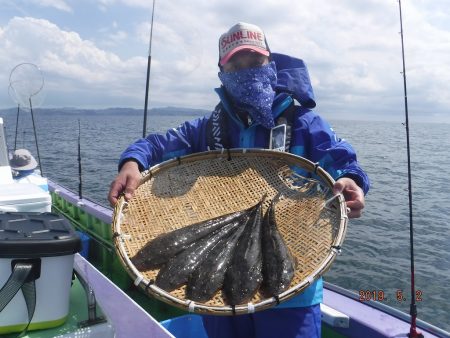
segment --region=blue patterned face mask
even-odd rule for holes
[[[234,72],[219,72],[218,75],[222,83],[233,100],[238,109],[244,110],[248,112],[254,121],[269,129],[275,126],[272,114],[272,106],[275,94],[274,89],[277,79],[275,62],[271,62],[261,67],[245,69]]]

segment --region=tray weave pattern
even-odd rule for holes
[[[331,188],[334,182],[324,170],[306,159],[291,154],[265,150],[241,149],[226,152],[214,151],[190,155],[156,165],[144,174],[132,200],[126,202],[122,196],[115,208],[112,224],[116,249],[129,274],[146,293],[170,304],[193,312],[226,315],[246,313],[271,307],[296,295],[320,277],[329,267],[337,254],[345,236],[347,221],[345,203],[341,194],[332,199]],[[277,297],[265,298],[258,292],[249,304],[232,307],[226,304],[220,291],[210,300],[205,303],[195,303],[185,298],[185,286],[168,293],[153,284],[159,269],[139,272],[130,260],[146,243],[161,234],[195,223],[248,208],[256,204],[267,193],[263,208],[264,213],[274,197],[282,194],[275,211],[278,228],[297,263],[294,278],[289,289]],[[314,179],[305,178],[297,173],[298,169],[313,174]]]

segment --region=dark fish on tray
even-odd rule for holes
[[[249,209],[228,214],[208,220],[190,225],[159,236],[147,243],[131,260],[137,269],[141,271],[158,268],[164,264],[174,256],[188,247],[195,242],[227,224],[232,222],[243,216]]]
[[[194,301],[203,302],[207,301],[212,298],[216,291],[222,287],[226,272],[229,264],[233,256],[233,253],[237,243],[244,230],[249,217],[245,215],[242,218],[242,225],[227,238],[217,243],[211,251],[206,256],[202,262],[194,271],[189,278],[186,290],[186,298]]]
[[[253,210],[242,235],[237,244],[233,257],[225,275],[223,287],[223,291],[227,302],[232,305],[241,304],[251,299],[258,289],[262,280],[261,228],[262,218],[262,208],[263,198]]]
[[[262,229],[263,276],[263,282],[261,286],[262,293],[266,296],[277,296],[288,288],[294,276],[295,268],[295,262],[277,227],[275,216],[275,203],[273,199],[264,217]]]
[[[178,288],[187,282],[190,275],[201,262],[209,251],[220,241],[229,235],[231,231],[236,230],[240,224],[240,219],[237,219],[212,233],[211,235],[204,238],[193,244],[188,248],[169,260],[167,264],[160,270],[156,278],[155,283],[157,286],[169,292]]]

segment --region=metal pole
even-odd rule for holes
[[[19,118],[20,106],[18,103],[17,110],[16,127],[15,135],[14,150],[14,152],[17,148],[17,140],[18,130]]]
[[[145,98],[144,115],[143,130],[142,137],[144,138],[146,137],[147,121],[148,98],[149,88],[150,79],[151,59],[151,46],[152,40],[153,24],[154,18],[155,0],[153,0],[152,14],[151,21],[150,35],[149,42],[148,60],[147,67],[146,87],[145,94]]]
[[[32,119],[33,127],[35,138],[36,147],[38,159],[40,171],[41,171],[41,176],[45,177],[44,176],[43,167],[42,169],[40,154],[38,144],[36,129],[35,124],[34,115],[32,107],[32,101],[30,96],[29,100],[31,113]]]
[[[413,216],[412,193],[411,161],[410,156],[410,147],[409,124],[409,120],[407,96],[406,73],[405,60],[404,45],[403,28],[402,19],[401,0],[398,0],[399,6],[401,43],[402,49],[402,63],[403,67],[402,71],[403,77],[404,97],[405,115],[405,124],[406,132],[407,150],[408,180],[409,213],[410,233],[410,255],[411,277],[411,302],[410,306],[411,324],[410,330],[408,337],[412,338],[423,337],[423,335],[417,332],[416,324],[417,314],[417,308],[415,300],[416,296],[415,291],[415,281],[414,252],[413,229]]]
[[[78,119],[79,132],[78,135],[78,163],[79,181],[79,198],[82,199],[82,173],[81,154],[81,132],[80,119]]]

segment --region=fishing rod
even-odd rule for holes
[[[82,174],[81,155],[81,132],[80,119],[78,119],[78,143],[78,164],[79,182],[78,190],[79,194],[79,198],[81,201],[82,197]]]
[[[36,149],[38,158],[39,166],[41,172],[41,176],[44,177],[43,169],[42,167],[40,153],[39,151],[38,142],[36,130],[34,116],[32,105],[32,102],[31,97],[30,95],[29,102],[32,120],[33,128],[35,139]]]
[[[18,130],[19,118],[20,108],[20,104],[18,104],[17,109],[16,126],[15,135],[14,148],[14,152],[17,148],[17,140]]]
[[[402,54],[402,63],[403,67],[402,71],[403,77],[404,97],[405,117],[405,123],[407,147],[408,182],[409,212],[410,234],[410,255],[411,277],[411,302],[410,307],[411,325],[408,337],[413,338],[423,338],[423,335],[417,331],[416,323],[417,315],[417,308],[415,298],[416,298],[415,281],[414,255],[413,232],[413,217],[412,194],[411,162],[410,153],[409,119],[408,108],[407,95],[406,74],[403,29],[401,0],[398,0],[399,5],[400,27]]]
[[[20,107],[20,103],[16,102],[18,103],[17,105],[16,124],[15,132],[14,151],[17,149],[18,126],[19,122]],[[10,84],[8,88],[8,92],[11,98],[14,100],[14,99],[13,95],[15,95],[15,92],[13,87],[11,83]],[[12,94],[13,92],[14,94]]]
[[[148,101],[149,84],[150,80],[151,57],[151,46],[152,40],[153,26],[154,18],[155,0],[153,0],[152,14],[151,21],[150,35],[149,42],[148,58],[147,69],[146,83],[145,98],[144,114],[143,131],[142,137],[145,138],[146,136],[147,117]]]

